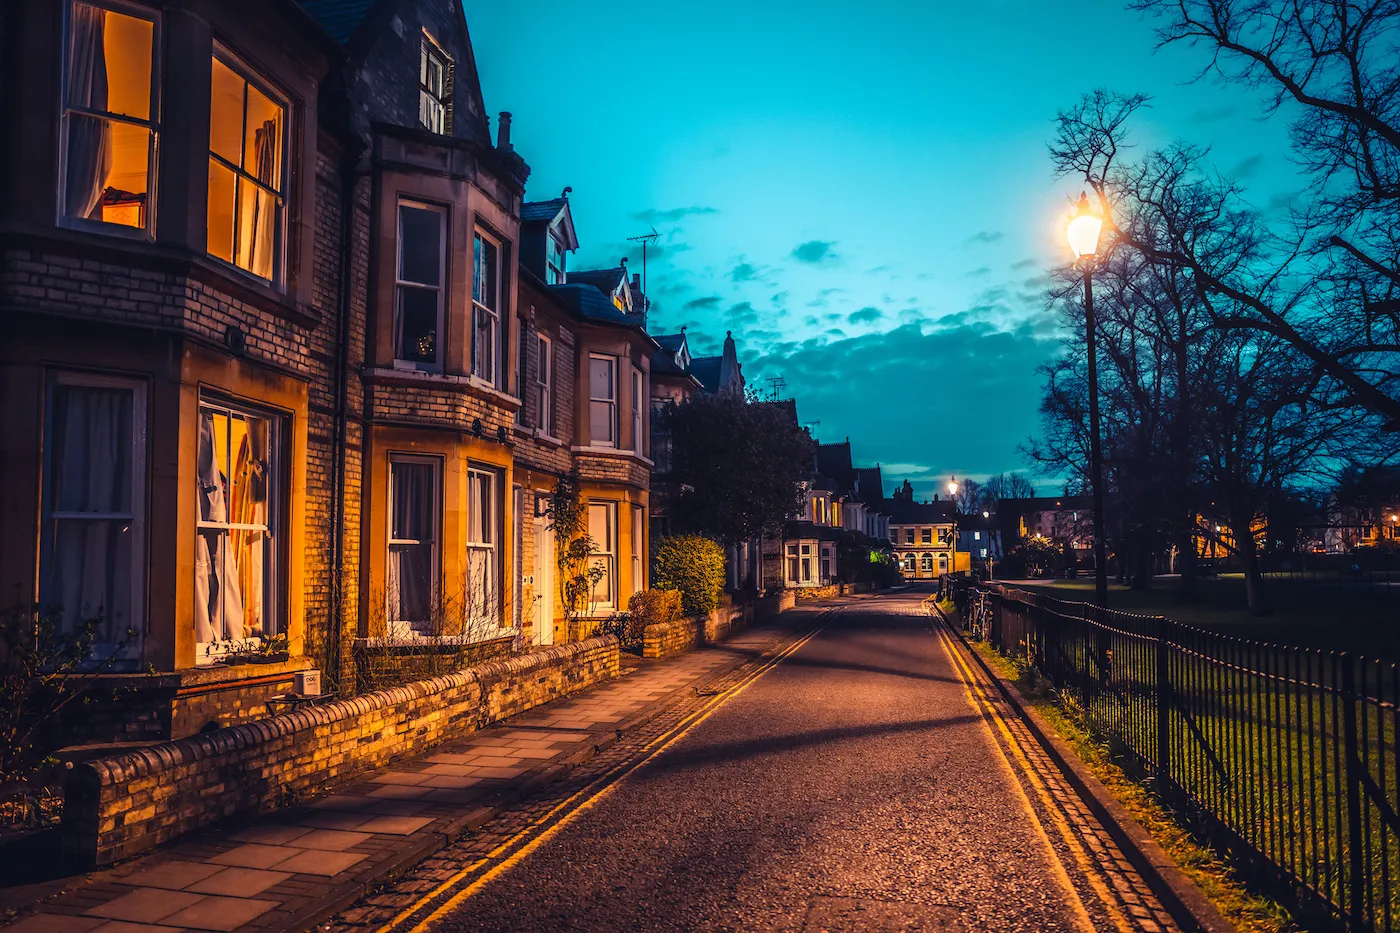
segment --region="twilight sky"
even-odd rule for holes
[[[1257,95],[1210,80],[1187,84],[1205,62],[1202,52],[1179,48],[1154,53],[1150,24],[1111,0],[1059,4],[1036,0],[838,3],[713,0],[705,4],[598,5],[549,0],[520,4],[464,0],[487,108],[513,112],[512,142],[532,168],[527,198],[546,200],[568,185],[582,249],[569,259],[572,269],[615,264],[622,255],[641,272],[640,250],[625,239],[657,228],[662,241],[648,256],[653,333],[687,330],[697,354],[713,352],[731,329],[751,386],[780,375],[819,440],[851,439],[858,465],[882,463],[888,488],[907,476],[926,497],[948,479],[1028,469],[1017,448],[1038,429],[1039,365],[1057,352],[1058,335],[1042,298],[1046,269],[1067,259],[1061,226],[1078,188],[1052,178],[1046,151],[1055,112],[1094,87],[1152,94],[1155,104],[1135,136],[1141,148],[1180,138],[1211,146],[1216,170],[1245,184],[1257,205],[1268,206],[1302,186],[1289,159],[1284,115],[1265,120]]]

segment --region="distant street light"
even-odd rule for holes
[[[950,573],[956,573],[957,513],[956,495],[959,488],[959,484],[954,477],[950,477],[950,481],[947,485],[952,517],[952,529],[951,550]]]
[[[990,523],[990,512],[984,509],[983,514],[988,534],[986,545],[987,555],[987,564],[988,582],[992,581],[994,577],[992,546],[992,535]]]
[[[1090,476],[1094,518],[1095,602],[1100,607],[1107,607],[1107,579],[1102,460],[1098,390],[1096,332],[1092,288],[1092,274],[1104,220],[1092,210],[1086,193],[1082,193],[1075,212],[1068,224],[1066,234],[1077,263],[1083,270],[1090,426]]]

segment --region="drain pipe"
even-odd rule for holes
[[[344,570],[345,486],[347,465],[349,339],[355,199],[356,184],[369,170],[358,167],[366,147],[357,136],[348,146],[341,157],[339,305],[337,313],[337,341],[334,371],[333,482],[329,643],[327,647],[327,663],[338,693],[344,693],[341,678],[343,658],[344,600],[343,574]]]

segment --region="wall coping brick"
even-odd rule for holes
[[[65,789],[62,833],[65,851],[91,864],[104,864],[144,851],[226,818],[274,809],[287,797],[343,782],[366,768],[377,767],[618,675],[620,665],[619,644],[616,636],[601,636],[578,642],[546,647],[412,683],[303,708],[201,734],[75,764]],[[148,779],[152,790],[140,792],[156,802],[139,808],[142,816],[132,819],[132,783]],[[219,807],[193,806],[215,790],[219,793]],[[412,723],[413,730],[397,728]]]

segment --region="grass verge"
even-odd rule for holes
[[[1047,683],[982,642],[972,641],[974,648],[996,672],[1017,685],[1021,693],[1070,746],[1091,771],[1200,889],[1221,913],[1243,933],[1304,933],[1284,906],[1249,889],[1236,871],[1209,843],[1193,836],[1174,816],[1171,810],[1147,787],[1134,781],[1113,759],[1110,748],[1096,740],[1061,710]],[[957,617],[952,603],[939,603],[951,620]]]

